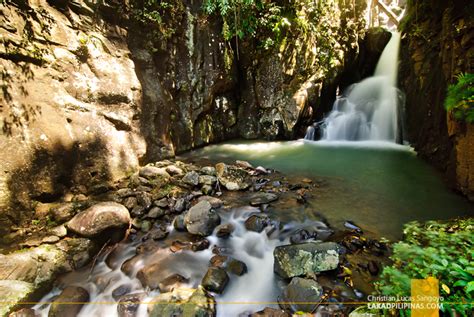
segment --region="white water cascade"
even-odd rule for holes
[[[360,141],[364,140],[396,142],[398,137],[398,119],[399,93],[396,87],[400,33],[393,32],[390,40],[382,53],[373,76],[351,86],[345,93],[335,101],[332,112],[320,123],[322,140],[331,141]],[[306,139],[315,139],[307,134]],[[314,136],[314,127],[311,132]]]

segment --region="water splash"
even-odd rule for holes
[[[390,40],[382,53],[373,76],[349,87],[345,93],[335,101],[332,111],[320,124],[322,140],[333,141],[337,140],[356,141],[364,140],[393,142],[400,141],[398,108],[400,103],[400,93],[396,87],[400,36],[398,32],[393,32]],[[305,139],[314,140],[314,127],[309,129]]]

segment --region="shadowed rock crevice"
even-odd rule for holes
[[[57,143],[50,148],[40,148],[32,152],[27,164],[10,172],[7,184],[10,195],[9,207],[20,212],[10,214],[14,217],[13,221],[17,222],[31,216],[32,205],[34,201],[45,203],[55,201],[68,192],[83,191],[84,186],[91,187],[111,180],[111,173],[105,156],[106,141],[101,138],[97,138],[86,142],[75,142],[69,145]]]

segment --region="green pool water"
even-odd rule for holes
[[[259,142],[237,141],[216,145],[212,145],[186,154],[187,157],[229,162],[236,160],[247,160],[253,164],[275,169],[289,175],[308,177],[324,183],[310,200],[308,208],[294,210],[294,218],[300,221],[302,217],[296,213],[305,213],[303,218],[322,215],[334,226],[341,228],[346,220],[352,220],[368,232],[391,239],[397,239],[401,237],[404,223],[414,220],[446,219],[474,214],[474,206],[464,198],[449,190],[438,173],[430,166],[417,157],[415,152],[409,147],[390,143],[370,142],[315,142],[299,140],[284,142]]]

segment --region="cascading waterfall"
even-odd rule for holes
[[[350,141],[360,141],[364,140],[396,142],[399,137],[398,128],[398,121],[399,92],[396,87],[400,33],[393,32],[390,40],[382,53],[377,65],[374,76],[353,85],[340,97],[335,101],[332,112],[319,124],[321,131],[321,139],[329,141],[341,140]],[[314,140],[315,126],[309,126],[305,139]]]

